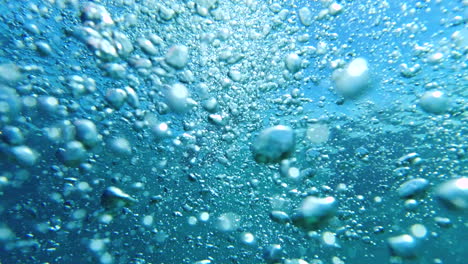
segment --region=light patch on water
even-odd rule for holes
[[[105,224],[109,224],[113,219],[113,216],[109,214],[103,214],[99,219],[101,223]]]
[[[412,233],[414,237],[420,238],[424,238],[427,234],[427,229],[424,225],[420,224],[413,224],[415,225],[411,226],[411,233]]]
[[[96,252],[100,252],[100,251],[104,250],[106,242],[104,239],[92,239],[89,244],[89,248],[93,251]]]
[[[368,64],[366,60],[362,58],[358,58],[354,60],[349,64],[347,72],[348,72],[349,76],[355,77],[356,76],[360,76],[364,74],[368,71]]]
[[[328,232],[324,232],[322,236],[323,241],[325,244],[330,246],[335,245],[336,241],[336,235],[334,233],[330,232],[326,231]]]
[[[308,127],[306,134],[307,134],[307,139],[311,142],[315,144],[320,144],[324,143],[328,141],[330,135],[330,131],[328,126],[324,124],[313,124]]]
[[[100,258],[100,260],[101,264],[110,264],[114,262],[113,259],[112,255],[109,253],[107,252],[103,254]]]
[[[196,225],[198,223],[198,219],[194,216],[190,216],[188,219],[188,221],[187,219],[189,225],[192,226]]]
[[[239,227],[240,223],[240,216],[234,213],[228,212],[230,213],[225,213],[218,217],[216,226],[219,230],[227,232],[236,230]]]
[[[153,224],[154,218],[152,215],[147,215],[146,216],[145,215],[143,219],[143,223],[145,226],[149,226]]]
[[[73,218],[77,220],[81,220],[82,219],[86,216],[87,212],[85,209],[79,209],[73,212]]]
[[[5,226],[1,227],[0,228],[0,241],[5,241],[13,238],[14,236],[13,232],[7,227]]]
[[[248,232],[246,232],[242,234],[241,237],[242,242],[246,244],[253,244],[255,241],[255,237],[252,233]]]
[[[462,178],[458,180],[455,183],[457,187],[463,190],[468,190],[468,178]]]
[[[201,214],[200,212],[199,219],[200,221],[205,222],[209,220],[210,218],[210,214],[207,212],[202,212]]]

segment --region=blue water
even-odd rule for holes
[[[197,263],[427,263],[464,264],[468,258],[468,192],[466,186],[448,193],[461,201],[453,208],[440,201],[441,184],[467,176],[468,11],[467,1],[337,1],[343,11],[331,15],[332,1],[202,1],[131,1],[14,1],[2,0],[0,6],[0,263]],[[294,148],[284,160],[267,164],[255,162],[253,152],[263,130],[280,124],[291,127],[295,134]],[[368,82],[354,97],[341,94],[333,76],[358,57],[368,62]],[[309,196],[332,197],[336,200],[335,210],[321,218],[311,227],[294,220]],[[440,114],[424,108],[423,94],[434,89],[443,92],[448,104]],[[400,185],[415,178],[425,178],[430,184],[412,197],[400,197]],[[180,68],[169,63],[168,54],[178,44],[188,48],[187,62]],[[404,247],[412,256],[396,252],[388,238],[409,234],[415,242]],[[291,53],[299,54],[301,65],[297,73],[288,71],[284,59]],[[300,22],[298,11],[305,7],[311,11],[312,19],[308,26]],[[307,136],[307,131],[318,124],[322,127],[319,143]],[[188,96],[170,94],[175,83],[182,83],[187,89]],[[127,97],[119,105],[108,95],[120,88]],[[108,203],[105,189],[111,186],[119,188],[125,195],[112,194]],[[416,152],[419,159],[398,164],[400,157]],[[420,68],[411,76],[402,73],[402,64]],[[289,218],[283,222],[270,216],[272,211],[281,211]],[[160,123],[168,125],[170,133],[154,131]],[[213,110],[205,105],[208,98],[216,98],[217,104]],[[80,132],[79,122],[89,119],[91,126]],[[220,58],[227,49],[233,52],[232,61]],[[121,34],[132,46],[123,52]],[[133,105],[129,89],[133,89],[139,102]],[[144,40],[155,48],[154,52],[145,51]],[[116,139],[122,139],[129,145],[112,143]],[[77,151],[67,150],[71,144],[79,146]],[[122,67],[122,71],[110,71],[110,67]],[[442,59],[433,58],[439,52]]]

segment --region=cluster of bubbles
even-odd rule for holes
[[[424,1],[398,4],[381,1],[298,1],[236,1],[202,0],[180,1],[105,1],[52,0],[35,2],[13,1],[3,3],[0,29],[5,36],[0,68],[0,263],[84,262],[105,264],[122,263],[258,263],[307,264],[367,262],[359,257],[360,251],[379,262],[461,263],[467,257],[463,247],[467,225],[468,195],[466,127],[467,115],[468,2]],[[440,246],[443,239],[454,239],[442,247],[462,246],[453,251],[446,250],[447,261],[421,253]],[[427,34],[431,20],[419,19],[439,8],[441,31]],[[82,252],[75,252],[76,242],[86,245]],[[385,15],[397,8],[394,18]]]

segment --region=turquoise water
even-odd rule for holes
[[[427,263],[464,264],[468,258],[468,184],[467,175],[468,1],[277,1],[233,0],[154,1],[148,0],[89,1],[66,0],[2,1],[0,11],[0,263],[185,263],[196,264],[219,263],[349,263]]]

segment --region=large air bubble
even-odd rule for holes
[[[309,125],[309,126],[306,133],[307,139],[311,142],[315,144],[320,144],[324,143],[329,140],[330,135],[330,131],[328,125],[324,124],[311,124],[313,125]]]
[[[253,152],[255,160],[260,163],[275,163],[287,158],[293,153],[295,145],[295,134],[291,127],[281,125],[268,128],[262,131],[255,140],[253,144]]]
[[[6,86],[0,85],[0,122],[4,122],[6,123],[12,121],[19,113],[21,109],[21,105],[19,97],[15,90],[12,89]]]
[[[364,92],[368,88],[370,84],[370,79],[369,66],[367,60],[363,58],[356,58],[347,65],[345,69],[340,69],[335,71],[332,76],[335,86],[336,92],[342,96],[346,98],[354,98],[358,96]]]
[[[435,114],[441,114],[445,113],[448,109],[450,105],[449,100],[445,93],[441,91],[437,90],[432,90],[434,91],[427,91],[427,92],[423,94],[419,101],[419,104],[424,111],[428,113]]]

